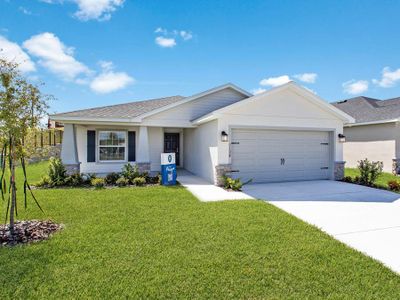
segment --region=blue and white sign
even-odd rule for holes
[[[175,157],[175,153],[162,153],[161,156],[161,167],[162,185],[176,185],[176,180],[177,176],[176,169]]]

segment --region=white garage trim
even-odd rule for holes
[[[326,179],[332,179],[334,166],[333,161],[334,154],[333,139],[333,131],[321,130],[301,130],[297,128],[294,130],[280,129],[269,129],[249,127],[235,127],[230,129],[231,138],[230,149],[230,157],[232,172],[232,177],[241,178],[245,181],[251,178],[255,183],[264,182],[273,182],[307,180]],[[247,148],[243,144],[247,143]]]

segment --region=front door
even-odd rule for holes
[[[164,133],[164,152],[167,153],[175,153],[176,157],[176,165],[179,166],[180,166],[180,157],[179,153],[180,137],[179,133]]]

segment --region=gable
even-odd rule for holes
[[[225,114],[238,114],[251,117],[253,116],[294,118],[311,119],[339,119],[331,113],[312,102],[304,96],[291,89],[286,89],[272,95],[266,94],[258,97],[252,101],[247,102],[246,104],[239,107],[235,107],[230,110],[225,112]]]
[[[189,122],[201,116],[209,113],[215,110],[225,107],[249,97],[229,87],[224,89],[223,89],[196,99],[191,101],[150,116],[143,119],[143,124],[162,121],[181,122]]]

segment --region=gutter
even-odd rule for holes
[[[354,123],[345,124],[344,127],[353,127],[357,126],[374,125],[380,124],[395,123],[400,121],[400,119],[398,118],[394,119],[382,120],[366,122]]]

